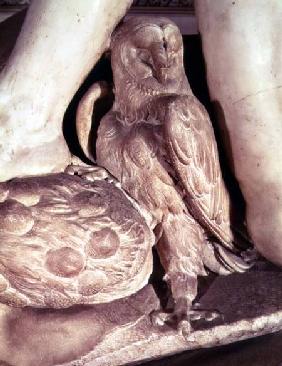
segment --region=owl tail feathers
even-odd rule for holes
[[[204,259],[203,261],[205,266],[213,272],[217,273],[221,275],[225,275],[236,272],[242,273],[249,269],[252,265],[251,263],[245,260],[243,256],[239,253],[235,254],[218,243],[216,242],[208,242],[204,245],[203,254]]]
[[[95,109],[97,102],[105,98],[110,99],[112,95],[112,91],[110,87],[105,81],[100,81],[93,84],[84,95],[79,103],[77,110],[76,117],[76,129],[77,135],[81,149],[85,155],[90,161],[95,162],[94,154],[92,130],[92,119],[95,123],[97,118]],[[101,114],[100,109],[97,114]]]

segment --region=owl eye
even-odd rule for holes
[[[147,66],[151,68],[153,68],[153,61],[151,55],[149,51],[145,49],[140,49],[138,50],[137,51],[137,55],[138,57],[141,61],[143,63]]]

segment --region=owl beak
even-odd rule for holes
[[[154,63],[154,67],[155,75],[158,81],[158,82],[162,84],[166,82],[168,75],[169,65],[168,61],[168,57],[166,49],[163,44],[164,43],[155,43],[151,50]]]
[[[163,84],[166,83],[168,76],[168,69],[170,68],[166,67],[158,67],[158,69],[156,71],[156,77],[159,83]]]

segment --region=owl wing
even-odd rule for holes
[[[165,117],[165,133],[168,149],[172,163],[185,190],[189,205],[189,209],[196,218],[200,221],[202,225],[218,239],[228,248],[233,249],[233,236],[230,226],[230,199],[222,177],[216,142],[209,116],[204,108],[194,96],[182,96],[180,97],[174,97],[168,101],[168,112]]]
[[[101,122],[98,132],[98,138],[96,146],[97,163],[105,168],[121,182],[122,188],[126,190],[135,200],[150,212],[157,210],[161,213],[167,210],[174,212],[186,210],[185,206],[175,189],[174,183],[159,159],[159,145],[154,136],[154,131],[151,126],[140,123],[134,126],[126,126],[117,122],[114,113],[109,113]]]

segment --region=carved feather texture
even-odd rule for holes
[[[188,207],[198,221],[228,248],[233,248],[233,236],[230,226],[230,199],[222,177],[216,142],[212,126],[208,115],[204,108],[194,96],[184,96],[180,97],[170,97],[164,98],[164,103],[167,103],[168,107],[164,125],[165,125],[166,140],[172,163],[186,191]]]
[[[160,221],[165,214],[170,212],[177,213],[187,212],[186,207],[181,197],[175,188],[173,180],[164,168],[159,154],[160,148],[158,139],[155,139],[155,134],[158,134],[161,128],[160,126],[151,126],[147,124],[139,124],[133,127],[124,126],[118,122],[114,120],[114,113],[104,118],[98,131],[97,152],[97,162],[105,167],[114,175],[120,179],[122,186],[135,200],[149,211]],[[107,133],[107,128],[112,128],[115,123],[116,133],[110,136]],[[112,152],[111,154],[107,154],[107,149]]]
[[[217,273],[224,274],[245,270],[249,267],[240,256],[239,251],[235,248],[230,219],[230,199],[222,177],[216,142],[209,116],[202,105],[193,95],[184,71],[182,37],[177,27],[170,20],[162,18],[143,18],[128,19],[116,32],[112,39],[111,48],[115,95],[115,101],[112,109],[101,121],[98,131],[96,150],[97,163],[107,169],[121,184],[122,188],[153,216],[153,226],[158,228],[158,252],[166,273],[165,278],[169,283],[175,303],[175,317],[189,324],[189,310],[197,292],[197,276],[205,274],[204,265]]]
[[[90,304],[110,301],[134,293],[146,283],[152,267],[151,248],[154,243],[154,237],[143,218],[121,190],[108,182],[102,180],[90,182],[79,177],[65,174],[54,174],[48,176],[16,179],[0,185],[0,192],[7,192],[0,203],[0,271],[0,301],[15,306],[53,307],[55,308],[66,307],[79,303]]]
[[[183,59],[183,47],[180,33],[173,23],[166,19],[158,18],[150,20],[141,18],[127,21],[118,31],[112,42],[112,63],[115,86],[115,103],[112,110],[102,120],[99,128],[96,148],[98,164],[107,168],[121,183],[123,188],[154,216],[155,222],[164,224],[169,213],[192,215],[195,220],[195,225],[200,225],[205,233],[205,237],[216,241],[214,255],[214,262],[222,256],[221,264],[226,265],[227,272],[246,269],[239,256],[237,261],[231,251],[238,252],[234,245],[230,219],[230,199],[222,177],[216,142],[209,116],[202,105],[193,95],[184,72]],[[218,244],[223,245],[227,250],[221,251],[216,249]],[[189,248],[189,234],[186,241]],[[202,259],[211,264],[211,260]],[[178,245],[176,237],[174,245]],[[228,255],[230,259],[227,265]]]

